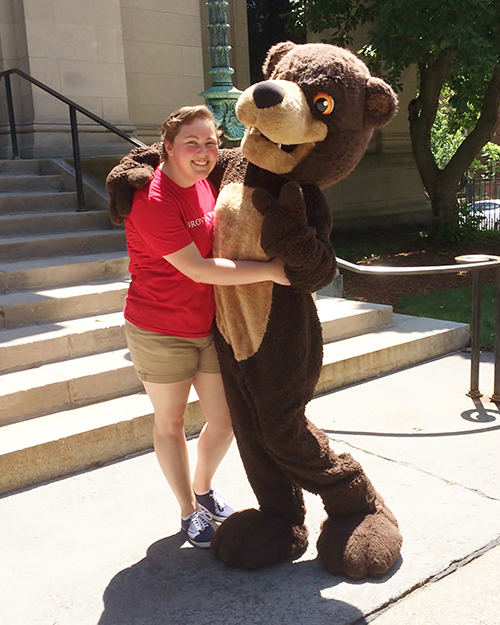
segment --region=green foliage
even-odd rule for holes
[[[454,93],[449,104],[456,117],[457,127],[473,128],[480,112],[485,91],[495,66],[500,62],[500,3],[496,0],[291,0],[290,23],[296,27],[307,28],[312,32],[325,33],[326,41],[339,45],[347,46],[352,44],[354,30],[369,23],[368,40],[361,52],[372,71],[383,76],[397,88],[401,86],[401,77],[408,67],[415,64],[424,66],[432,61],[445,49],[454,49],[454,62],[446,81]]]
[[[434,124],[431,131],[431,148],[437,165],[440,169],[444,169],[466,137],[466,129],[458,124],[456,115],[450,104],[454,97],[453,93],[449,88],[444,90],[441,96]],[[476,174],[490,175],[500,171],[500,145],[489,141],[483,148],[478,158],[473,161],[470,169]]]
[[[435,221],[432,236],[447,241],[463,240],[475,227],[470,215],[457,215],[456,187],[478,153],[489,140],[498,120],[498,108],[500,101],[500,0],[290,0],[292,23],[314,32],[322,33],[326,41],[345,46],[353,44],[353,33],[362,27],[366,43],[360,52],[374,74],[382,76],[397,89],[401,90],[405,72],[412,66],[417,68],[419,82],[416,97],[411,100],[408,107],[412,146],[421,178],[431,202]],[[464,128],[471,132],[465,137],[459,133]]]
[[[323,0],[318,2],[305,0],[290,0],[289,25],[290,30],[299,32],[308,29],[314,32],[321,32],[329,30],[328,42],[345,47],[352,45],[352,33],[359,24],[363,24],[371,18],[372,10],[369,3],[357,0]]]
[[[444,169],[453,156],[465,137],[464,132],[460,129],[456,129],[453,118],[450,115],[450,108],[449,101],[451,94],[449,91],[441,97],[439,106],[433,126],[431,130],[431,149],[437,165],[440,169]]]
[[[480,158],[474,160],[471,167],[471,170],[478,175],[484,175],[488,176],[500,171],[500,145],[490,142],[489,142],[483,147]]]

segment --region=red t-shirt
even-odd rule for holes
[[[180,272],[162,257],[179,250],[194,241],[203,257],[210,257],[213,243],[213,229],[215,198],[214,187],[206,180],[197,181],[193,187],[181,188],[157,167],[150,185],[135,191],[132,209],[125,222],[127,245],[130,261],[129,269],[132,278],[125,304],[124,313],[126,320],[141,328],[166,335],[194,338],[210,336],[215,310],[213,286],[197,283]]]

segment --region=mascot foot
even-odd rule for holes
[[[322,530],[317,543],[318,554],[326,569],[334,575],[344,575],[352,579],[357,580],[367,577],[380,577],[389,571],[395,563],[399,556],[402,544],[402,537],[399,530],[397,521],[381,497],[377,495],[375,512],[368,514],[355,514],[343,517],[332,518],[328,517],[322,525]]]
[[[228,565],[249,570],[254,570],[281,562],[301,553],[306,549],[308,532],[305,526],[294,525],[279,517],[254,509],[247,509],[233,514],[218,528],[211,543],[211,548],[215,555]]]

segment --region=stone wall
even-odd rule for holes
[[[208,12],[205,0],[0,0],[0,70],[17,67],[101,117],[147,143],[157,140],[159,128],[167,115],[179,106],[204,102],[199,94],[211,86],[209,71],[210,66]],[[415,76],[410,71],[405,78],[405,91],[401,96],[399,115],[385,128],[375,133],[367,153],[351,177],[325,192],[333,211],[336,228],[379,225],[429,219],[430,209],[414,161],[410,144],[406,107],[415,92]],[[70,127],[68,107],[14,76],[12,80],[21,157],[71,157]],[[245,0],[230,0],[227,9],[234,86],[242,90],[249,85],[248,40]],[[84,116],[78,115],[82,157],[93,157],[125,154],[131,145],[106,131]],[[11,152],[3,84],[0,80],[0,158],[11,158]]]
[[[355,227],[365,229],[397,225],[401,223],[427,223],[431,218],[431,207],[415,163],[410,140],[407,109],[409,101],[416,95],[416,72],[412,70],[407,72],[404,81],[405,88],[403,93],[398,93],[399,109],[395,118],[384,128],[375,132],[365,155],[353,173],[346,179],[325,192],[329,204],[332,208],[335,228],[339,230]]]
[[[1,0],[0,20],[1,60],[2,69],[17,67],[99,116],[125,129],[131,129],[128,106],[122,37],[120,0]],[[26,102],[20,107],[16,98],[16,119],[20,136],[20,149],[24,156],[43,156],[49,151],[56,156],[67,154],[69,147],[69,121],[68,106],[56,100],[37,87],[29,86],[16,77],[12,77],[17,89],[22,89]],[[82,130],[82,152],[97,149],[103,145],[116,143],[114,139],[104,138],[101,129],[85,117],[77,116]]]
[[[203,103],[200,93],[210,86],[207,17],[206,3],[200,0],[0,0],[0,69],[19,68],[124,131],[135,131],[137,137],[146,142],[157,140],[159,127],[169,112],[183,105]],[[16,118],[21,154],[26,157],[45,156],[65,156],[71,153],[68,106],[14,76],[12,80],[15,96]],[[248,84],[246,3],[238,0],[228,6],[228,18],[235,20],[229,31],[237,68],[234,79],[241,78],[244,85]],[[79,113],[82,155],[126,151],[123,140],[116,138]],[[8,137],[6,107],[2,106],[0,121],[0,157],[8,157],[10,141]],[[5,103],[3,85],[0,85],[0,102]]]

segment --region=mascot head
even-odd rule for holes
[[[269,51],[262,69],[266,80],[253,85],[243,92],[236,105],[236,114],[247,130],[241,146],[244,154],[251,163],[302,184],[315,184],[322,188],[328,186],[347,176],[355,167],[365,152],[374,130],[388,123],[397,112],[397,98],[391,87],[381,79],[373,77],[364,63],[349,51],[329,44],[312,44],[296,45],[290,41],[274,45]]]

